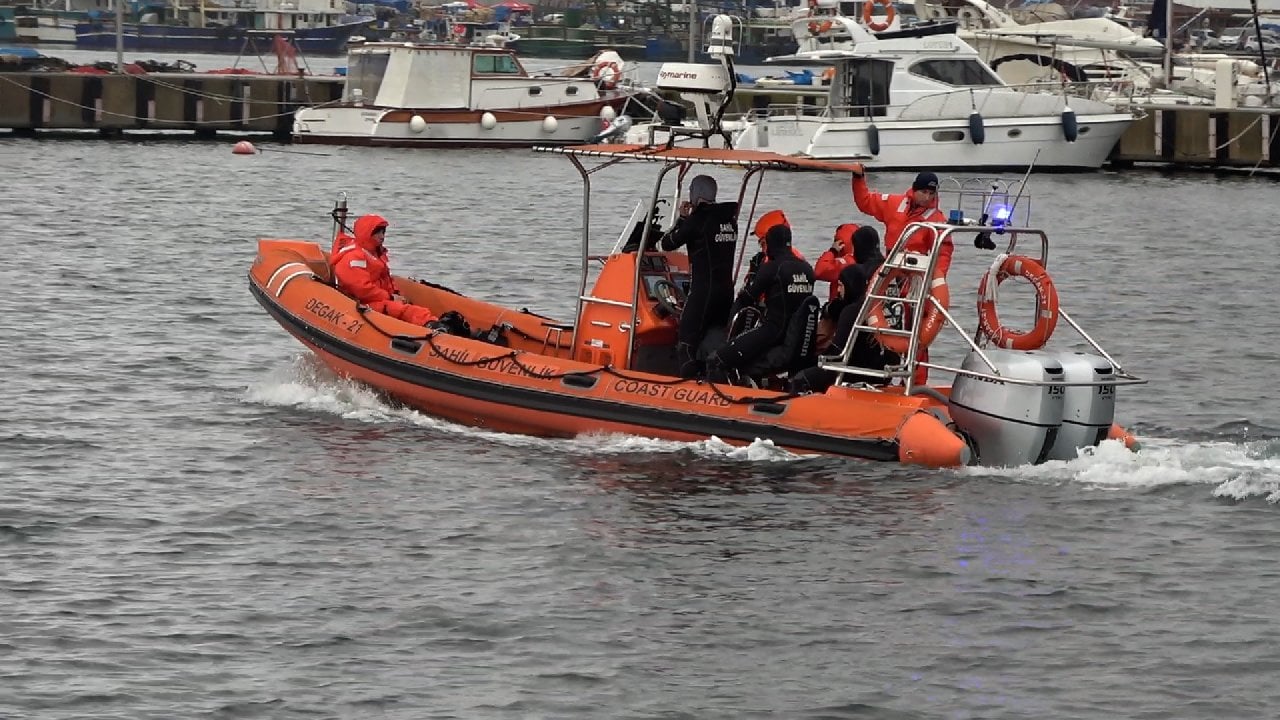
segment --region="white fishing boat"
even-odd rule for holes
[[[1003,82],[968,44],[955,35],[955,23],[932,23],[904,28],[895,26],[896,18],[863,17],[862,22],[843,16],[797,22],[794,29],[802,47],[818,47],[784,59],[792,62],[832,66],[831,81],[824,87],[798,88],[795,100],[756,108],[743,117],[725,120],[725,108],[739,88],[733,64],[732,20],[722,15],[713,23],[708,52],[722,61],[717,65],[667,62],[659,72],[658,89],[677,93],[694,105],[698,118],[690,127],[716,127],[724,142],[738,149],[755,149],[828,160],[855,159],[881,169],[951,168],[982,169],[1026,168],[1037,157],[1036,169],[1087,171],[1099,168],[1136,116],[1132,110],[1118,110],[1107,103],[1056,93],[1017,89]],[[686,128],[672,126],[669,113],[665,124],[636,125],[616,135],[628,142],[680,142]],[[803,95],[825,94],[825,104],[807,104]]]
[[[641,88],[631,83],[621,57],[604,51],[590,65],[560,74],[529,74],[512,50],[488,44],[467,45],[372,42],[349,48],[347,76],[341,100],[298,110],[294,118],[292,137],[298,143],[424,147],[520,147],[582,143],[599,133],[602,123],[614,119]]]

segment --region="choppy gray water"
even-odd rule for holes
[[[1108,445],[1076,461],[1015,470],[935,472],[831,459],[796,458],[760,442],[746,449],[612,437],[551,441],[476,432],[395,407],[325,372],[254,304],[245,283],[256,235],[328,238],[327,214],[337,190],[351,191],[353,209],[387,215],[394,267],[488,298],[567,316],[576,284],[578,178],[564,158],[520,152],[414,152],[357,148],[233,157],[227,143],[0,140],[7,185],[0,322],[5,401],[0,423],[0,716],[8,718],[1273,718],[1276,710],[1280,410],[1274,380],[1280,327],[1273,309],[1276,183],[1268,180],[1137,173],[1034,177],[1033,217],[1051,232],[1054,277],[1073,316],[1150,385],[1121,392],[1118,418],[1146,440],[1138,455]],[[817,257],[835,224],[854,218],[845,177],[774,177],[762,202],[787,207],[806,255]],[[645,171],[601,173],[597,231],[615,234]],[[954,292],[971,292],[992,256],[960,246],[951,275]],[[872,178],[888,190],[903,186],[905,174]],[[973,321],[972,302],[957,300],[962,318]]]

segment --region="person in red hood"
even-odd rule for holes
[[[859,224],[848,223],[840,225],[836,229],[831,247],[820,255],[814,266],[815,279],[829,283],[830,290],[828,303],[837,299],[840,287],[839,277],[842,270],[847,267],[857,264],[854,253],[853,235],[859,228]]]
[[[922,172],[917,175],[910,189],[900,194],[876,193],[868,188],[863,170],[860,164],[853,174],[852,185],[853,198],[860,211],[882,222],[885,226],[884,239],[886,257],[890,252],[905,228],[911,222],[927,222],[946,223],[946,218],[938,208],[938,176],[931,172]],[[917,252],[927,251],[931,238],[927,231],[921,230],[911,235],[905,246],[908,251]],[[938,249],[938,264],[944,277],[948,271],[954,249],[953,244],[948,237]]]
[[[438,318],[427,308],[410,304],[398,294],[389,270],[388,256],[384,243],[388,223],[382,216],[369,214],[356,219],[353,228],[353,236],[340,235],[338,240],[347,240],[330,256],[338,287],[344,292],[371,309],[413,324],[426,326]]]

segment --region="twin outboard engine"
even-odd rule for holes
[[[1066,385],[1063,394],[1064,415],[1056,439],[1047,456],[1048,460],[1071,460],[1077,457],[1079,448],[1096,446],[1106,439],[1114,420],[1115,398],[1115,370],[1105,358],[1079,352],[1055,353],[1054,358],[1061,363],[1065,383],[1108,383],[1097,385]]]
[[[1113,422],[1115,397],[1115,370],[1105,358],[1081,353],[1059,353],[988,348],[983,351],[1004,379],[1031,381],[1025,385],[960,373],[956,378],[949,399],[949,413],[959,429],[969,438],[979,464],[989,466],[1013,466],[1076,458],[1078,448],[1096,446],[1106,438]],[[985,376],[996,375],[978,353],[971,350],[962,364],[962,369]],[[1065,383],[1107,383],[1098,385],[1069,385]]]

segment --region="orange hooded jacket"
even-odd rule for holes
[[[817,260],[814,266],[815,279],[829,283],[830,289],[829,301],[833,300],[838,296],[840,274],[847,267],[857,264],[854,257],[853,237],[860,225],[852,223],[846,223],[837,227],[832,247],[822,253]]]
[[[380,216],[371,214],[357,218],[353,228],[354,237],[340,236],[347,241],[330,257],[339,289],[371,309],[416,325],[425,325],[437,318],[428,308],[393,299],[397,291],[389,270],[388,256],[380,235],[374,234],[377,229],[386,227],[388,222]]]
[[[932,205],[924,208],[913,208],[911,204],[915,192],[909,189],[904,193],[891,195],[875,193],[869,189],[864,175],[854,175],[852,182],[853,198],[860,211],[880,221],[885,224],[884,240],[886,257],[908,224],[914,222],[946,222],[946,218],[938,208],[936,198]],[[905,246],[908,251],[917,252],[927,251],[930,240],[928,231],[922,230],[912,233]],[[948,272],[954,250],[953,244],[948,237],[938,250],[938,266],[945,277]]]

